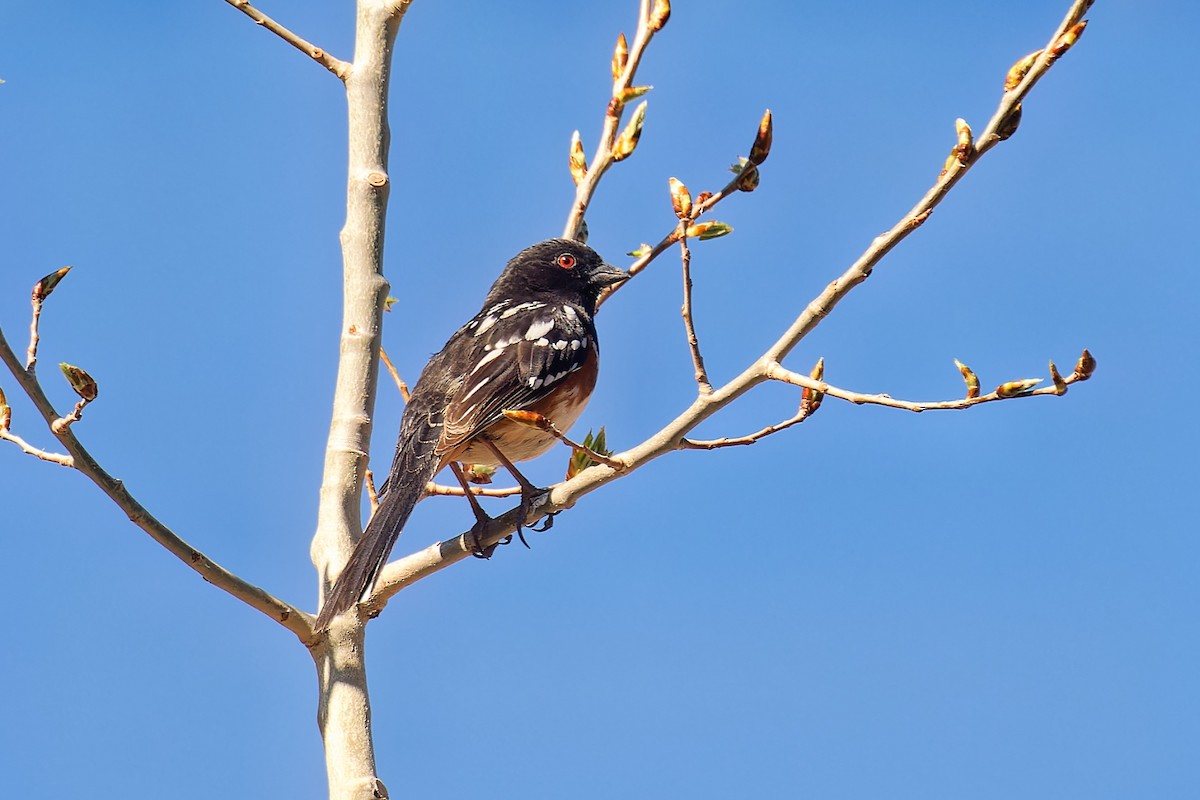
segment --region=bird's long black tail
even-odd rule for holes
[[[422,447],[421,436],[416,436],[402,443],[388,480],[387,489],[361,538],[356,544],[349,559],[326,597],[316,620],[315,628],[319,632],[326,630],[333,618],[351,608],[373,584],[415,506],[422,496],[426,485],[434,476],[439,466],[437,457],[430,447]]]

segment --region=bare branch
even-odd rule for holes
[[[379,504],[378,495],[374,481],[372,469],[366,468],[364,471],[364,482],[369,502],[371,513],[374,514],[378,509]]]
[[[66,416],[55,419],[50,424],[51,431],[58,435],[67,432],[74,423],[80,421],[82,417],[82,411],[88,405],[89,401],[85,399],[81,399],[76,404],[72,412]]]
[[[944,172],[920,201],[890,230],[876,238],[857,260],[812,301],[769,350],[735,377],[709,394],[700,394],[688,408],[646,441],[612,457],[624,467],[621,472],[600,463],[553,487],[544,503],[524,516],[518,507],[490,522],[482,533],[475,529],[402,558],[385,566],[365,607],[376,614],[391,596],[413,583],[467,557],[475,546],[488,547],[515,531],[517,525],[572,507],[581,497],[667,453],[681,449],[719,447],[749,443],[799,423],[815,409],[811,403],[790,419],[741,438],[704,441],[689,440],[685,437],[700,424],[761,383],[771,380],[788,382],[852,402],[886,405],[915,411],[961,407],[1008,398],[1062,393],[1069,382],[1086,379],[1095,365],[1089,354],[1082,358],[1075,374],[1043,389],[1027,390],[1017,381],[982,397],[939,403],[917,403],[841,390],[822,381],[784,369],[779,362],[856,286],[863,282],[886,254],[927,219],[936,206],[994,142],[962,147],[962,133]],[[1007,92],[980,140],[1011,127],[1012,110],[1065,49],[1060,46],[1055,56],[1039,55],[1016,87]],[[691,212],[694,219],[740,188],[754,183],[749,174],[757,166],[748,160],[730,183],[717,194],[698,196]],[[679,225],[661,243],[640,256],[629,271],[635,275],[682,236]],[[1091,3],[1076,2],[1052,42],[1060,43],[1066,29],[1076,30],[1079,17]],[[573,230],[569,222],[567,236]]]
[[[1086,379],[1075,373],[1050,386],[1034,389],[1041,379],[1030,379],[1003,383],[994,392],[947,401],[914,401],[898,400],[886,394],[874,393],[861,393],[842,389],[819,380],[788,370],[775,362],[767,366],[767,378],[814,390],[826,395],[859,405],[866,404],[877,405],[917,412],[936,410],[959,410],[986,403],[1025,397],[1044,396],[1062,396],[1069,384]]]
[[[14,443],[26,453],[45,461],[59,464],[65,467],[73,467],[74,463],[72,458],[68,455],[49,452],[29,445],[25,440],[5,428],[0,428],[0,439]]]
[[[812,413],[808,410],[802,408],[797,414],[785,421],[764,428],[751,434],[740,437],[727,437],[711,440],[694,440],[685,438],[680,441],[679,449],[691,449],[710,450],[733,446],[743,446],[752,444],[770,435],[785,430],[806,420]]]
[[[246,0],[226,0],[226,2],[243,12],[258,25],[273,33],[323,66],[344,82],[350,73],[351,64],[330,55],[323,49],[302,38],[263,13],[253,6]]]
[[[683,282],[683,302],[681,311],[694,368],[694,374],[701,394],[711,394],[712,387],[709,381],[700,349],[694,324],[693,315],[692,293],[693,285],[690,268],[691,258],[691,252],[686,237],[682,237],[680,242]]]
[[[33,373],[35,369],[39,339],[39,322],[43,303],[53,292],[57,286],[73,268],[67,265],[43,277],[34,284],[31,293],[32,315],[30,330],[30,341],[27,348],[25,368],[28,372]]]
[[[37,359],[37,352],[40,339],[39,332],[39,324],[42,305],[42,299],[34,295],[32,302],[32,317],[30,327],[30,340],[27,349],[25,367],[27,371],[32,372],[35,370]]]
[[[627,99],[632,99],[633,80],[647,45],[661,25],[655,26],[654,19],[648,0],[641,0],[638,26],[632,43],[625,50],[623,68],[614,76],[611,98],[607,108],[599,141],[591,162],[578,180],[575,197],[564,228],[563,237],[575,239],[580,238],[585,213],[604,173],[611,165],[625,156],[616,157],[615,152],[622,116]],[[577,151],[573,141],[572,154]]]
[[[766,361],[780,361],[809,333],[816,327],[849,292],[868,278],[875,267],[886,254],[927,220],[935,208],[966,173],[996,144],[1011,135],[1015,129],[1014,114],[1035,83],[1045,74],[1065,49],[1054,55],[1052,47],[1040,53],[1031,64],[1018,84],[1003,95],[997,110],[970,150],[965,153],[956,146],[941,175],[916,205],[889,230],[875,239],[861,256],[839,277],[814,299],[764,357]],[[1051,40],[1052,44],[1061,41],[1066,29],[1078,23],[1074,22],[1091,4],[1092,0],[1077,0]]]
[[[742,168],[722,189],[715,193],[704,192],[698,195],[692,207],[690,218],[695,220],[715,207],[719,202],[740,191],[738,187],[745,181],[747,176],[757,171],[757,167],[748,160]],[[682,238],[682,226],[677,225],[655,245],[647,250],[639,253],[637,259],[627,269],[631,277],[635,276],[645,269],[653,261]],[[614,293],[632,281],[625,281],[604,290],[597,304],[598,309]]]
[[[312,639],[311,616],[229,572],[183,540],[156,518],[135,499],[122,482],[108,474],[84,447],[67,425],[54,425],[66,418],[60,418],[45,394],[36,376],[26,371],[0,330],[0,356],[67,452],[70,464],[55,458],[45,459],[72,466],[91,480],[143,531],[210,583],[270,617],[298,636],[302,642],[308,643]],[[2,438],[14,440],[11,435]]]
[[[332,415],[326,444],[316,528],[309,551],[318,574],[319,596],[324,596],[363,531],[361,520],[361,487],[369,450],[380,363],[380,332],[389,290],[383,267],[387,209],[390,192],[388,99],[393,50],[407,3],[396,0],[357,0],[353,64],[344,78],[348,114],[347,149],[346,220],[339,234],[342,251],[343,307]],[[320,678],[318,711],[331,797],[359,797],[376,782],[367,678],[362,655],[364,625],[355,615],[346,614],[333,623],[319,645],[311,650]]]
[[[380,352],[380,357],[392,378],[403,400],[407,403],[410,399],[410,391],[407,383],[403,380],[392,362],[386,352],[381,345]]]
[[[587,446],[573,441],[558,429],[549,418],[537,412],[513,410],[502,410],[503,415],[514,422],[539,429],[550,434],[571,448],[574,452],[581,453],[589,457],[593,462],[607,466],[618,471],[623,470],[625,465],[619,460],[598,452]]]
[[[520,495],[522,489],[518,486],[501,488],[487,488],[480,486],[471,486],[471,494],[478,496],[499,498]],[[462,497],[466,495],[461,487],[451,486],[431,482],[426,484],[425,493],[430,496],[453,496]]]

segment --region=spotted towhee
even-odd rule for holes
[[[396,452],[378,507],[325,600],[316,622],[317,631],[326,629],[333,618],[352,607],[372,585],[427,483],[448,464],[464,484],[457,463],[498,465],[535,458],[553,445],[555,438],[542,430],[512,422],[501,413],[507,409],[539,412],[563,431],[577,420],[587,402],[597,380],[598,346],[593,318],[601,291],[628,278],[628,273],[605,263],[594,250],[574,240],[552,239],[528,247],[511,260],[491,288],[480,312],[456,332],[424,368],[403,413]],[[525,494],[534,487],[513,470]]]

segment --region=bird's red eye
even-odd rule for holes
[[[569,270],[575,267],[577,262],[575,257],[572,255],[564,253],[557,257],[556,262],[559,267]]]

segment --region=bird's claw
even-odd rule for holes
[[[528,492],[523,491],[521,497],[521,521],[517,527],[517,535],[526,548],[531,549],[523,534],[523,528],[536,532],[545,532],[553,526],[553,518],[558,512],[551,512],[542,519],[535,520],[533,525],[524,525],[524,520],[539,506],[544,504],[549,499],[549,490],[535,487]],[[539,523],[543,527],[538,527]]]
[[[485,527],[488,520],[478,520],[469,532],[469,543],[471,553],[474,557],[487,560],[491,557],[497,547],[502,544],[506,544],[507,540],[502,540],[485,548],[480,543],[480,535]],[[511,535],[506,539],[511,541]]]
[[[544,532],[552,529],[554,518],[560,511],[551,512],[531,525],[525,525],[524,520],[539,506],[545,503],[548,498],[549,490],[535,487],[531,487],[529,491],[522,491],[520,506],[520,518],[515,533],[523,545],[530,550],[530,546],[524,536],[525,527],[534,532]],[[469,532],[468,544],[472,555],[477,558],[490,559],[497,547],[511,543],[513,537],[512,533],[489,547],[483,547],[480,543],[482,534],[486,526],[492,519],[483,518],[478,520]]]
[[[539,520],[541,527],[536,526],[538,523],[529,527],[530,530],[536,532],[544,532],[548,531],[553,527],[554,519],[560,511],[549,512],[542,520]]]

